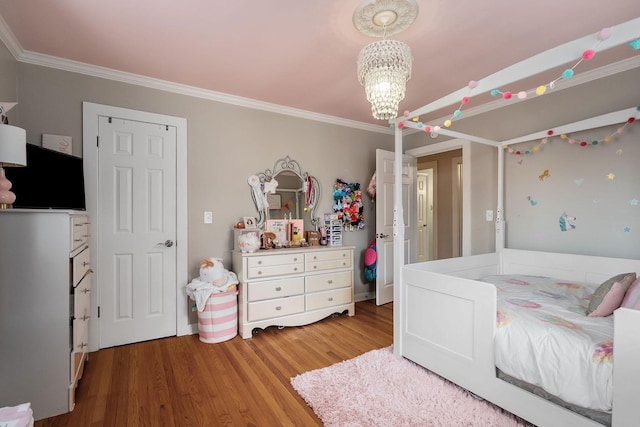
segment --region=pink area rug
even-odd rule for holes
[[[291,379],[292,386],[305,400],[326,426],[412,426],[430,427],[473,426],[531,426],[529,424],[509,413],[485,401],[478,399],[463,389],[417,365],[405,359],[395,359],[390,347],[371,351],[355,358],[338,363],[328,367],[303,373]]]

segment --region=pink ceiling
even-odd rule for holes
[[[26,54],[38,53],[232,95],[361,122],[386,125],[373,119],[363,89],[357,81],[355,61],[360,49],[375,40],[359,33],[352,24],[352,15],[360,0],[193,0],[186,1],[152,0],[0,0],[0,14]],[[419,11],[417,19],[409,29],[393,37],[410,44],[414,58],[412,78],[407,85],[407,95],[399,110],[411,110],[525,58],[555,46],[640,16],[640,0],[565,0],[516,1],[512,0],[417,0]]]

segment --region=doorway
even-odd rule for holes
[[[90,325],[90,350],[172,335],[184,335],[192,332],[188,322],[188,301],[183,289],[187,282],[187,277],[186,123],[186,119],[84,102],[83,107],[83,160],[85,171],[87,208],[91,221],[91,253],[94,270],[94,290],[91,303],[94,316]]]
[[[437,229],[434,214],[434,184],[437,168],[437,162],[430,161],[428,162],[422,162],[417,174],[417,213],[416,217],[417,225],[417,253],[416,262],[423,262],[433,260],[435,255],[435,233]]]

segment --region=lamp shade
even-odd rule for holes
[[[0,166],[26,166],[26,131],[23,129],[15,126],[0,124]]]

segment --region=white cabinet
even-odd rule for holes
[[[78,211],[11,209],[0,212],[0,341],[2,349],[0,355],[0,406],[10,406],[29,401],[36,420],[61,414],[73,409],[75,402],[75,391],[87,357],[90,314],[91,274],[89,250],[89,222],[87,214]]]
[[[353,271],[353,247],[310,247],[297,249],[277,249],[246,253],[233,251],[233,268],[240,281],[239,298],[239,329],[243,338],[250,338],[253,330],[270,326],[299,326],[315,322],[333,314],[347,311],[350,316],[355,315]]]

